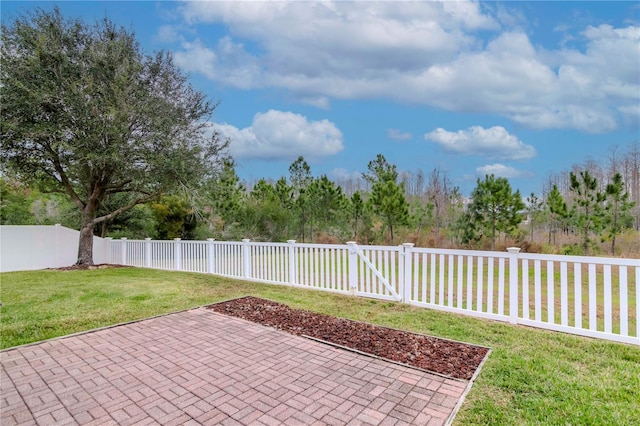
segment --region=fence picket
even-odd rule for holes
[[[492,312],[492,308],[490,308],[486,311],[483,308],[483,298],[484,276],[484,258],[481,256],[479,256],[477,262],[477,283],[476,281],[477,288],[476,305],[477,303],[476,310],[480,312]]]
[[[467,302],[466,309],[470,311],[473,310],[473,256],[467,256]]]
[[[457,296],[457,308],[462,309],[463,303],[463,269],[464,265],[463,260],[464,257],[462,255],[458,255],[458,266],[457,283],[458,287]]]
[[[548,322],[552,324],[555,322],[555,310],[554,277],[554,263],[550,259],[547,263],[547,304]]]
[[[448,267],[447,271],[448,281],[448,306],[453,308],[454,292],[454,258],[452,254],[447,255],[448,259]]]
[[[583,322],[582,315],[582,292],[581,275],[582,269],[580,264],[576,262],[574,265],[574,282],[575,312],[574,327],[581,329],[583,328],[582,323]]]
[[[494,300],[493,302],[494,284],[494,266],[495,260],[492,256],[488,258],[487,273],[487,307],[486,312],[493,313],[493,306]],[[480,291],[478,293],[479,303],[481,306],[482,302],[482,294]],[[479,282],[479,286],[483,283]]]
[[[529,263],[527,259],[522,259],[522,277],[523,281],[522,290],[522,300],[523,314],[523,318],[530,319],[530,315],[529,282],[529,268],[528,270]]]
[[[611,265],[604,265],[604,328],[606,333],[612,333],[612,305],[611,270]]]
[[[567,262],[561,262],[560,265],[561,269],[560,270],[561,297],[561,323],[564,327],[568,325],[568,285]]]
[[[593,331],[597,330],[597,307],[596,303],[597,299],[596,288],[596,264],[589,264],[588,268],[589,302],[589,329]]]
[[[640,262],[636,259],[595,258],[572,256],[521,254],[511,247],[508,253],[417,248],[411,244],[389,247],[369,246],[359,247],[354,241],[344,245],[299,244],[292,240],[282,243],[252,242],[246,239],[241,242],[195,241],[121,240],[108,240],[107,252],[111,262],[135,266],[208,273],[272,283],[301,286],[327,291],[348,292],[388,300],[397,299],[411,304],[454,312],[640,345]],[[556,320],[556,303],[559,303],[559,314]],[[588,315],[588,329],[584,324]],[[585,283],[583,269],[587,270]],[[505,262],[509,259],[509,271]]]
[[[619,283],[620,287],[619,291],[620,297],[620,334],[624,335],[628,335],[628,306],[627,267],[620,265],[619,268]],[[636,292],[638,292],[638,284],[636,281]]]
[[[535,296],[535,321],[540,322],[542,317],[542,296],[541,291],[542,285],[541,262],[540,260],[534,260],[534,274]]]
[[[505,297],[505,259],[501,257],[498,261],[498,267],[499,265],[498,272],[498,315],[504,315]]]
[[[438,283],[439,287],[438,286],[439,305],[444,305],[444,268],[445,270],[444,263],[444,257],[443,253],[438,255],[439,261],[439,279]]]

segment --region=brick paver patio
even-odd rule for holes
[[[344,350],[200,308],[0,352],[1,386],[0,424],[82,425],[135,424],[191,425],[204,424],[239,425],[358,425],[433,425],[446,423],[469,382],[448,379]]]

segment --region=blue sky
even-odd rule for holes
[[[264,177],[288,176],[288,165],[301,154],[310,163],[313,175],[327,174],[331,178],[360,174],[379,152],[402,170],[422,169],[426,173],[438,166],[466,196],[474,188],[476,179],[490,173],[509,178],[512,186],[525,194],[540,193],[547,177],[589,159],[603,162],[614,145],[624,148],[640,138],[640,6],[638,2],[518,1],[372,2],[368,1],[300,2],[64,2],[56,2],[64,14],[91,22],[105,17],[134,31],[146,52],[169,49],[196,87],[221,102],[212,119],[218,131],[231,138],[231,150],[237,162],[240,177],[249,181]],[[3,22],[36,7],[52,8],[53,2],[1,2]]]

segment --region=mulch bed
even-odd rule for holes
[[[206,306],[207,308],[219,313],[240,318],[294,334],[311,337],[421,369],[438,373],[448,377],[467,380],[471,379],[489,352],[488,348],[374,325],[293,308],[280,303],[253,297],[245,297]]]

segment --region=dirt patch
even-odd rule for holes
[[[118,268],[127,268],[132,267],[127,265],[109,264],[84,265],[79,265],[75,264],[75,265],[57,268],[50,268],[50,270],[66,271],[81,270],[93,270],[97,269]]]
[[[207,308],[222,314],[238,317],[297,335],[303,335],[326,341],[407,365],[438,373],[449,377],[470,380],[488,353],[488,348],[379,326],[288,307],[283,304],[253,297],[246,297],[207,306]]]

